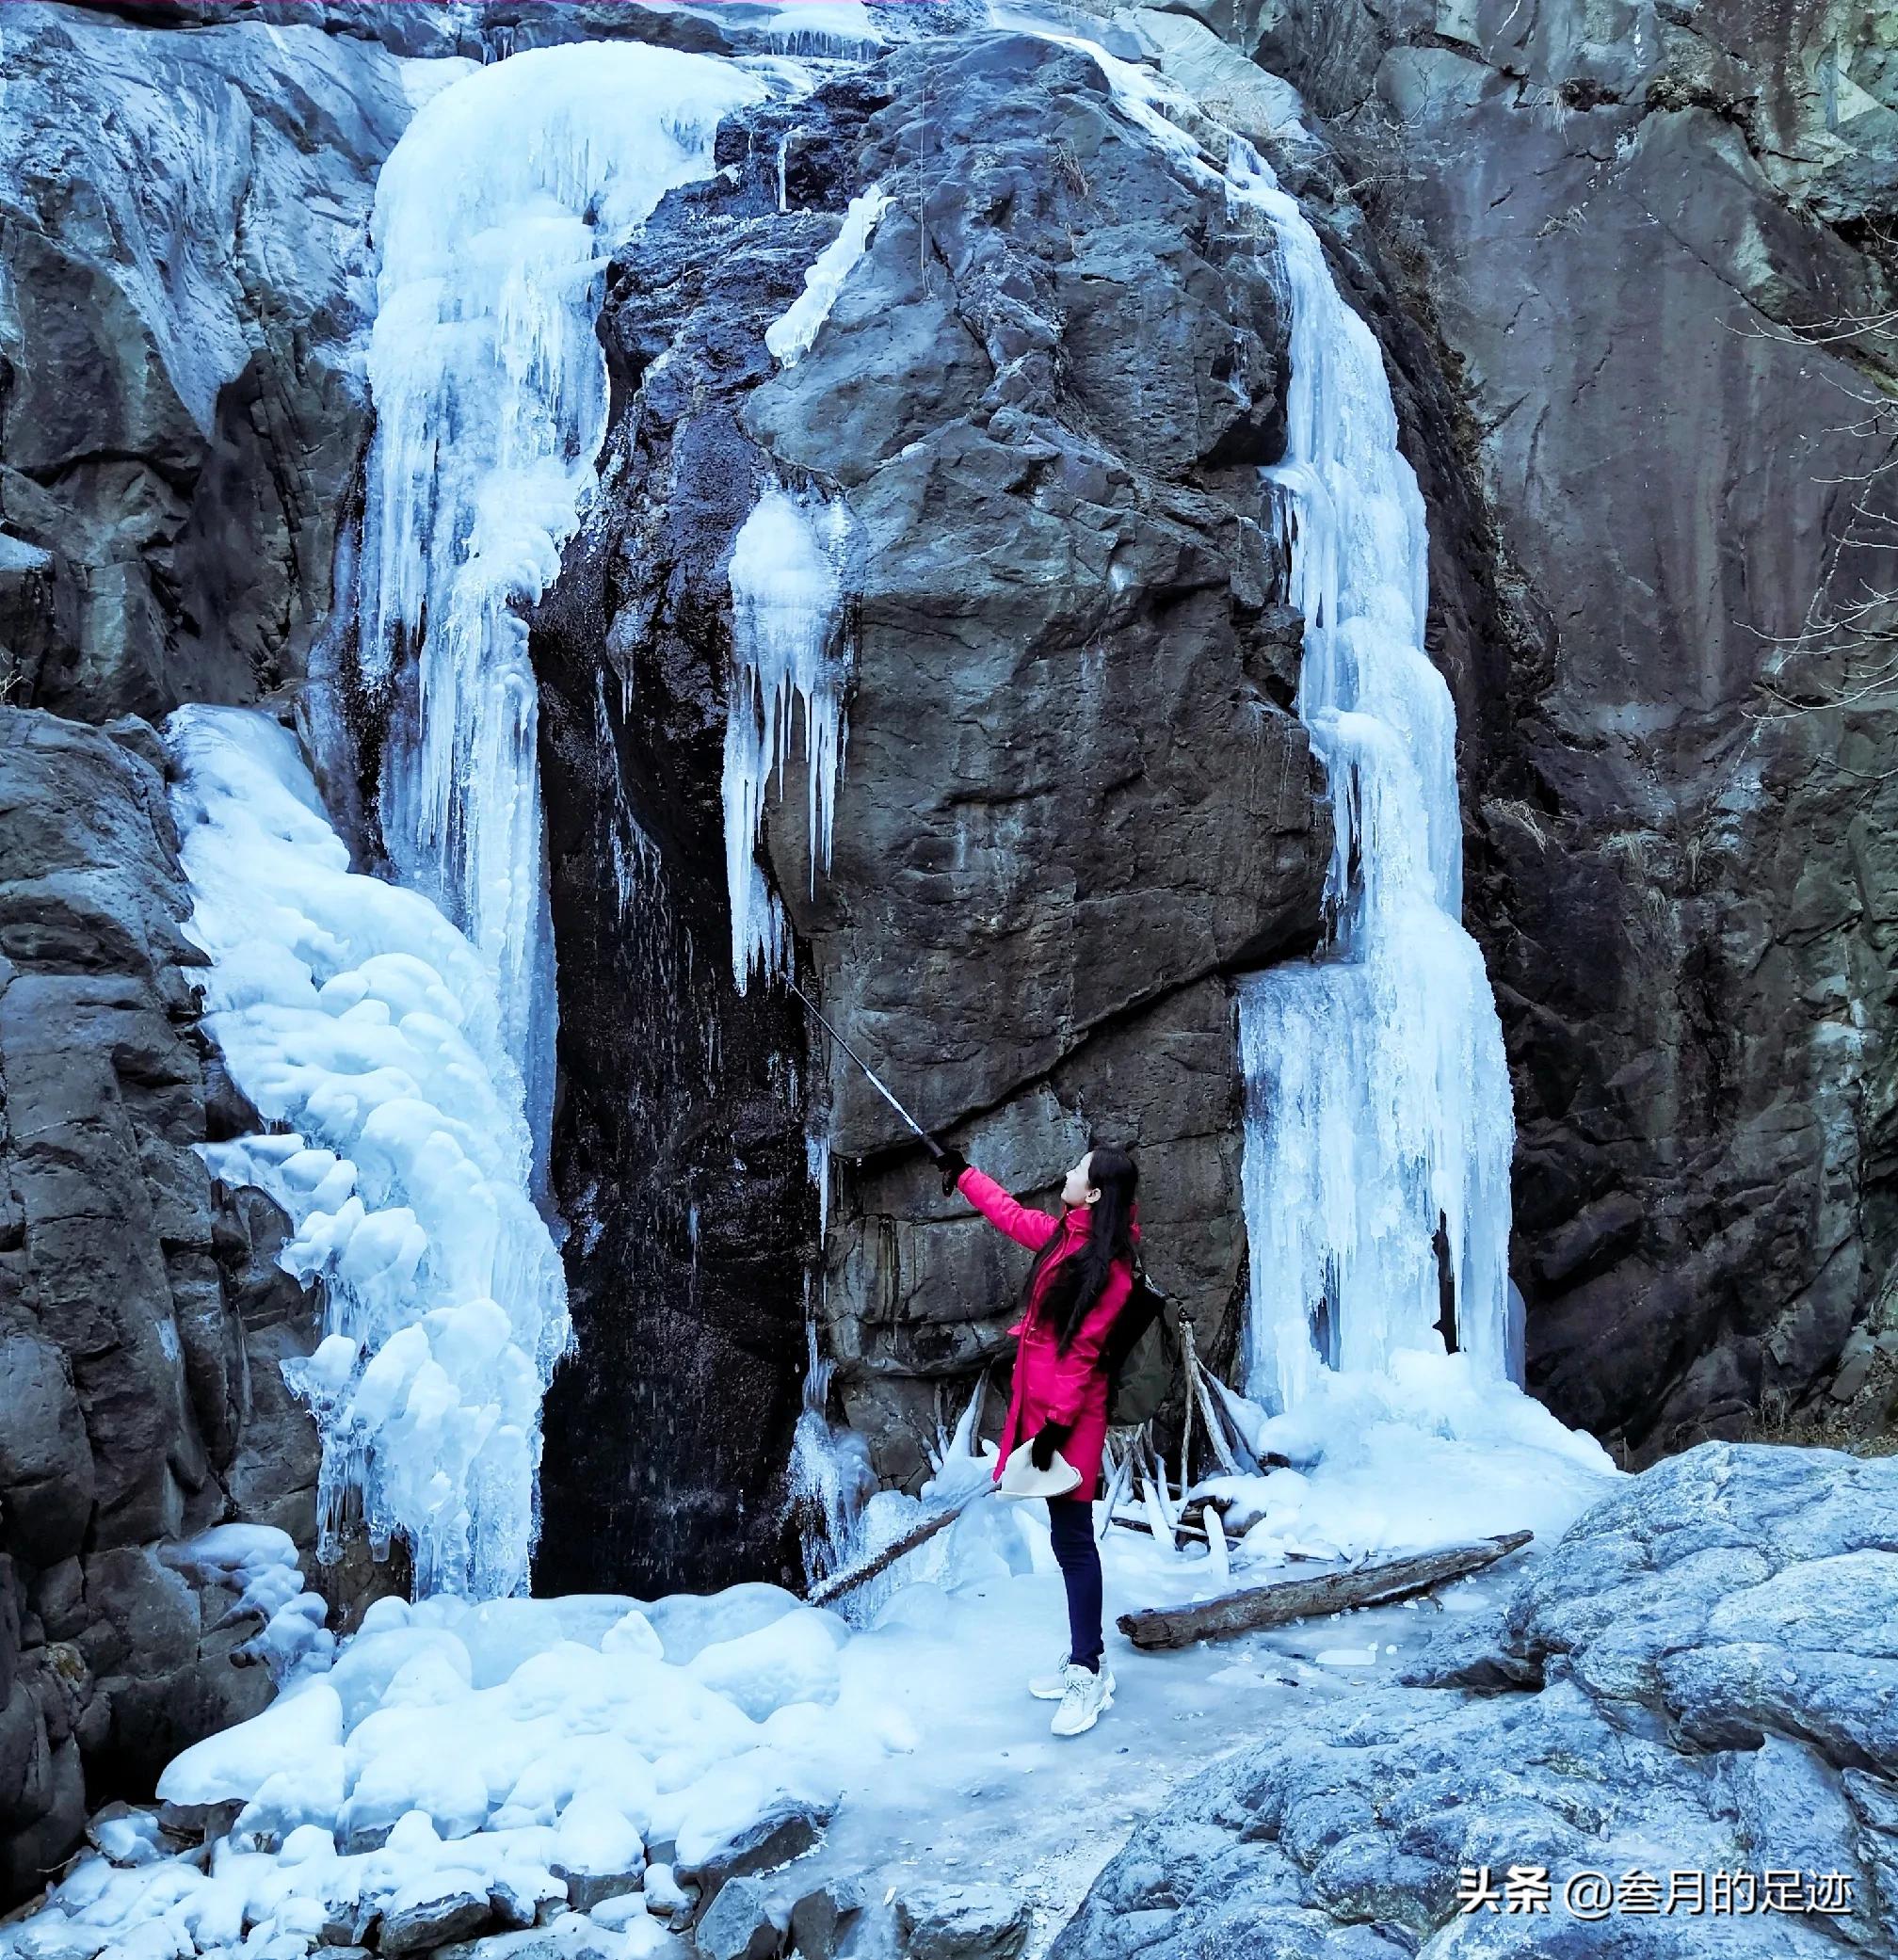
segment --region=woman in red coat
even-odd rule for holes
[[[1134,1200],[1138,1171],[1126,1150],[1102,1145],[1088,1151],[1066,1175],[1060,1219],[1024,1206],[954,1149],[942,1149],[937,1161],[948,1189],[951,1182],[1000,1229],[1036,1253],[1024,1288],[1022,1316],[1009,1331],[1019,1337],[1011,1396],[995,1472],[998,1482],[1011,1452],[1026,1438],[1037,1469],[1048,1469],[1057,1449],[1080,1473],[1081,1483],[1069,1496],[1048,1500],[1053,1544],[1066,1584],[1070,1630],[1070,1647],[1059,1674],[1031,1681],[1031,1693],[1063,1703],[1051,1725],[1055,1735],[1080,1734],[1113,1702],[1114,1678],[1103,1664],[1102,1582],[1091,1506],[1099,1489],[1110,1387],[1101,1358],[1110,1329],[1132,1291],[1134,1252],[1139,1234]]]

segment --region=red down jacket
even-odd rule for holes
[[[1055,1267],[1083,1244],[1093,1215],[1087,1207],[1073,1208],[1061,1219],[1024,1206],[981,1170],[972,1166],[961,1173],[957,1187],[990,1222],[1021,1245],[1037,1251],[1056,1232],[1067,1241],[1043,1267],[1023,1318],[1008,1330],[1019,1337],[1012,1390],[994,1476],[998,1482],[1011,1451],[1050,1421],[1072,1425],[1061,1454],[1082,1473],[1076,1498],[1097,1497],[1107,1422],[1109,1385],[1100,1363],[1104,1339],[1132,1291],[1133,1274],[1123,1259],[1113,1261],[1100,1298],[1085,1318],[1066,1352],[1058,1351],[1055,1329],[1042,1308]],[[1132,1236],[1139,1238],[1137,1215],[1131,1225]]]

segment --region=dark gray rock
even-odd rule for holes
[[[793,1950],[804,1960],[834,1960],[844,1939],[847,1937],[867,1902],[863,1885],[853,1879],[834,1878],[796,1899],[790,1910],[790,1929]]]
[[[1717,1922],[1718,1952],[1762,1955],[1887,1951],[1898,1930],[1898,1865],[1887,1829],[1898,1811],[1890,1726],[1898,1688],[1898,1460],[1863,1461],[1836,1453],[1708,1443],[1621,1485],[1527,1568],[1502,1615],[1486,1625],[1493,1666],[1484,1679],[1462,1658],[1433,1670],[1440,1682],[1520,1683],[1515,1693],[1416,1687],[1375,1691],[1284,1717],[1263,1741],[1193,1784],[1112,1861],[1052,1951],[1052,1960],[1257,1953],[1391,1955],[1418,1951],[1549,1955],[1699,1953]],[[1613,1917],[1591,1923],[1564,1910],[1562,1885],[1578,1871],[1656,1875],[1665,1892],[1670,1872],[1845,1873],[1850,1908],[1837,1914]],[[1456,1905],[1461,1870],[1488,1866],[1499,1889],[1508,1866],[1545,1867],[1554,1886],[1552,1912],[1465,1920]]]
[[[802,1009],[780,988],[732,985],[719,792],[730,645],[726,554],[764,483],[815,484],[847,500],[855,571],[847,744],[830,868],[812,888],[801,760],[768,810],[768,856],[800,947],[799,971],[918,1111],[1026,1195],[1044,1189],[1097,1128],[1143,1146],[1143,1216],[1211,1351],[1230,1337],[1243,1277],[1230,973],[1310,944],[1330,834],[1303,731],[1289,714],[1299,624],[1274,598],[1283,568],[1258,474],[1282,444],[1283,316],[1268,265],[1218,195],[1189,180],[1113,110],[1094,64],[1037,40],[979,33],[911,45],[796,105],[789,214],[776,208],[782,108],[735,120],[719,138],[727,177],[667,200],[615,278],[603,324],[619,410],[603,464],[611,515],[577,540],[537,618],[567,1087],[556,1145],[580,1358],[556,1378],[550,1404],[540,1584],[715,1582],[764,1566],[802,1366],[806,1264],[820,1258],[803,1129],[828,1130],[833,1159],[823,1303],[843,1405],[890,1478],[917,1475],[941,1406],[1005,1351],[1018,1271],[959,1201],[945,1205],[913,1142],[838,1053],[809,1054]],[[781,371],[761,345],[852,195],[876,181],[894,203],[812,351]],[[619,1463],[627,1426],[665,1440],[631,1485]]]
[[[701,1921],[723,1888],[735,1879],[770,1871],[809,1851],[820,1841],[830,1817],[830,1809],[780,1792],[759,1817],[700,1860],[691,1863],[678,1862],[672,1866],[674,1882],[682,1888],[697,1888],[698,1919]]]
[[[314,1319],[299,1289],[257,1268],[278,1246],[254,1206],[239,1216],[219,1203],[191,1146],[206,1137],[206,1108],[190,973],[201,958],[179,931],[186,905],[160,777],[147,757],[149,729],[88,729],[34,711],[0,706],[0,1589],[6,1595],[4,1724],[19,1768],[0,1801],[0,1891],[11,1900],[72,1848],[89,1798],[147,1795],[158,1768],[182,1746],[259,1708],[270,1691],[263,1672],[231,1665],[251,1625],[222,1624],[234,1600],[223,1588],[193,1582],[156,1557],[155,1543],[238,1514],[226,1476],[246,1460],[281,1465],[267,1516],[307,1544],[314,1533],[309,1420],[262,1377],[281,1352],[308,1351]],[[269,1298],[279,1313],[269,1352],[251,1346],[243,1303]]]
[[[553,1909],[564,1909],[569,1896],[565,1882],[552,1877],[530,1884],[506,1873],[490,1890],[490,1903],[494,1920],[507,1930],[523,1930],[535,1926]]]
[[[1332,171],[1296,144],[1275,151],[1336,250],[1335,263],[1382,339],[1433,522],[1433,645],[1457,696],[1469,816],[1468,922],[1486,948],[1509,1040],[1518,1112],[1516,1277],[1526,1296],[1530,1384],[1565,1420],[1627,1443],[1636,1463],[1700,1436],[1748,1434],[1768,1406],[1824,1396],[1847,1334],[1886,1291],[1898,1229],[1888,1203],[1892,1061],[1884,1039],[1890,921],[1898,909],[1898,755],[1883,694],[1858,695],[1848,634],[1825,630],[1858,594],[1887,591],[1893,526],[1890,412],[1836,413],[1837,404],[1888,399],[1898,343],[1850,322],[1889,318],[1898,286],[1898,68],[1857,0],[1716,0],[1602,12],[1577,0],[1464,5],[1433,0],[1211,0],[1192,10],[1304,90],[1343,166]],[[1857,1427],[1888,1429],[1889,1386]],[[1874,617],[1867,676],[1890,645]]]
[[[453,1872],[417,1881],[397,1892],[382,1910],[377,1951],[386,1955],[426,1952],[471,1936],[489,1923],[491,1910],[486,1889],[453,1882]]]
[[[899,1894],[894,1905],[904,1953],[917,1960],[1012,1960],[1023,1948],[1031,1924],[1027,1901],[1004,1888],[978,1883],[912,1886]]]
[[[643,1856],[635,1862],[612,1870],[578,1869],[562,1864],[555,1865],[552,1875],[565,1886],[565,1904],[576,1913],[584,1913],[610,1899],[618,1898],[640,1889],[644,1866]],[[539,1919],[544,1900],[536,1902],[535,1920]]]
[[[0,136],[0,198],[8,212],[9,305],[0,328],[0,667],[10,699],[92,719],[161,713],[184,699],[250,700],[299,673],[330,595],[330,556],[365,421],[366,398],[352,338],[367,317],[366,226],[375,171],[410,115],[395,59],[381,48],[306,24],[151,35],[72,8],[19,5],[5,21],[8,108]]]
[[[359,1895],[342,1898],[332,1904],[318,1935],[319,1944],[326,1948],[350,1949],[363,1946],[380,1920],[380,1909],[372,1899]],[[507,1899],[499,1901],[491,1892],[491,1904],[495,1919],[505,1926],[513,1926],[518,1922],[509,1918],[503,1908]]]
[[[772,1960],[784,1951],[786,1928],[780,1916],[774,1915],[768,1888],[750,1877],[734,1877],[725,1883],[691,1932],[695,1949],[702,1960]]]

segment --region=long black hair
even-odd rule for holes
[[[1058,1263],[1040,1309],[1054,1324],[1059,1351],[1068,1349],[1086,1316],[1098,1302],[1107,1281],[1110,1266],[1117,1258],[1133,1264],[1132,1213],[1138,1181],[1137,1168],[1127,1150],[1113,1145],[1095,1145],[1090,1151],[1088,1182],[1102,1194],[1089,1209],[1089,1230],[1080,1246]],[[1042,1273],[1066,1242],[1065,1229],[1056,1232],[1038,1249],[1025,1282],[1023,1301],[1031,1301]]]

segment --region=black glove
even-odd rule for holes
[[[936,1165],[942,1177],[942,1189],[945,1197],[953,1192],[961,1174],[970,1167],[966,1157],[955,1148],[941,1146],[933,1137],[927,1139]]]
[[[1072,1425],[1051,1421],[1044,1423],[1031,1443],[1031,1462],[1037,1471],[1046,1471],[1051,1469],[1054,1453],[1069,1439]]]

